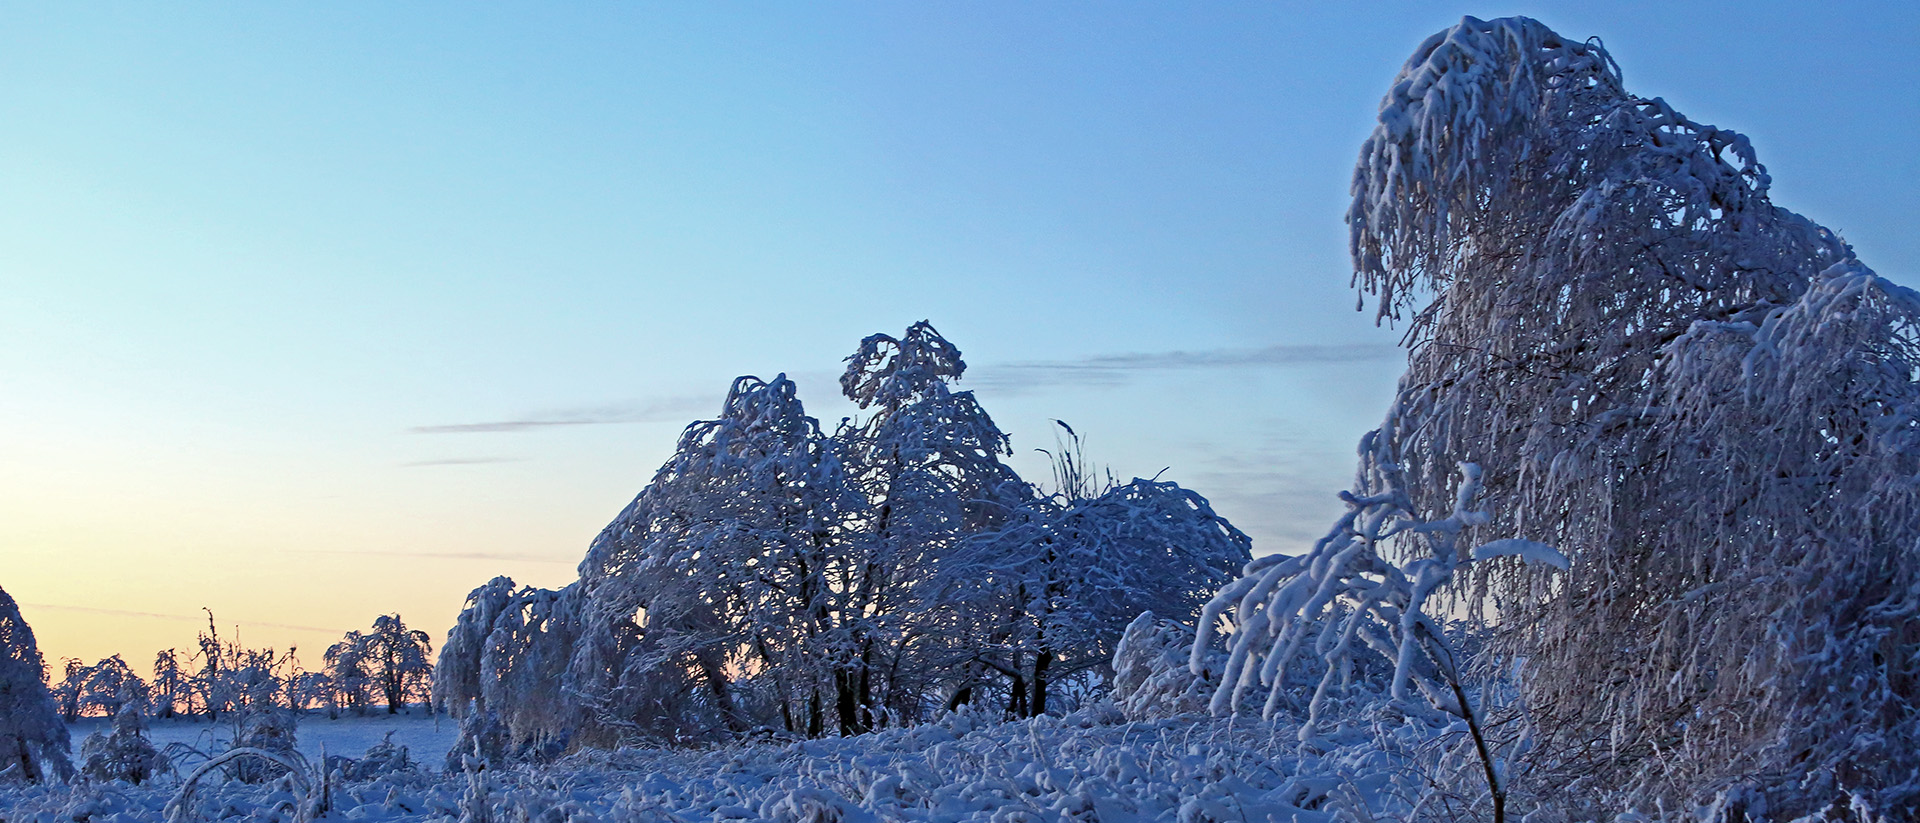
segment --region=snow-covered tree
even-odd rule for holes
[[[29,782],[63,781],[73,773],[68,754],[70,739],[45,682],[45,666],[32,631],[9,594],[0,588],[0,780],[23,780]]]
[[[1795,814],[1857,791],[1892,809],[1920,799],[1918,708],[1920,568],[1920,296],[1874,276],[1833,233],[1768,202],[1770,179],[1744,136],[1689,120],[1662,101],[1627,94],[1618,68],[1598,42],[1567,40],[1531,19],[1467,20],[1423,43],[1395,80],[1356,168],[1350,224],[1357,285],[1377,300],[1377,317],[1408,321],[1409,368],[1387,422],[1362,452],[1394,455],[1364,467],[1347,523],[1309,556],[1258,562],[1231,592],[1237,636],[1269,655],[1228,672],[1227,702],[1305,648],[1320,664],[1341,668],[1358,643],[1397,648],[1396,684],[1422,656],[1418,619],[1393,636],[1388,606],[1421,592],[1416,563],[1451,564],[1462,578],[1424,593],[1477,620],[1483,672],[1518,670],[1533,746],[1518,774],[1569,807],[1596,814],[1609,801],[1676,810],[1723,792],[1756,791],[1776,814]],[[1516,560],[1442,560],[1425,539],[1373,540],[1384,494],[1395,494],[1386,523],[1445,523],[1468,489],[1487,519],[1464,529],[1526,555],[1554,545],[1572,562],[1566,574]],[[1333,625],[1351,628],[1352,641],[1293,646]],[[1308,601],[1296,600],[1303,580],[1322,581]]]
[[[327,677],[335,692],[335,703],[362,715],[373,700],[374,678],[371,669],[370,652],[366,636],[358,631],[350,631],[324,651],[323,660]]]
[[[502,575],[473,590],[442,648],[433,673],[433,701],[462,722],[462,737],[449,758],[450,767],[458,763],[457,753],[471,750],[476,733],[483,736],[488,752],[504,751],[510,732],[517,747],[544,749],[569,745],[584,714],[568,668],[578,637],[578,585],[556,591],[530,587],[516,588],[513,580]]]
[[[949,385],[967,369],[959,350],[924,320],[909,327],[899,339],[879,333],[863,340],[840,379],[843,393],[869,415],[865,420],[843,425],[836,435],[852,483],[868,504],[853,525],[855,541],[864,557],[845,584],[850,610],[873,617],[856,623],[843,657],[836,665],[836,704],[843,734],[867,730],[889,713],[915,717],[941,686],[938,663],[956,658],[958,635],[915,625],[915,615],[928,614],[929,583],[966,540],[1011,525],[1036,494],[1002,459],[1011,452],[1008,440],[969,391],[953,392]]]
[[[464,718],[469,703],[484,700],[481,680],[488,675],[481,668],[481,659],[494,626],[515,598],[515,583],[510,577],[498,576],[471,592],[441,648],[434,671],[433,694],[439,708]]]
[[[747,376],[736,380],[718,418],[687,427],[673,456],[636,500],[596,539],[582,568],[584,638],[570,674],[597,717],[632,725],[642,718],[712,716],[711,723],[735,732],[770,719],[746,705],[741,681],[757,679],[755,701],[770,702],[789,731],[819,733],[826,702],[822,671],[841,646],[847,617],[842,581],[854,573],[846,557],[841,522],[859,503],[817,422],[805,414],[792,383],[783,374],[768,382]]]
[[[285,672],[292,665],[293,651],[283,655],[272,648],[248,648],[236,640],[222,640],[211,610],[207,610],[209,628],[197,636],[199,670],[191,676],[191,693],[209,719],[218,719],[222,713],[243,711],[255,703],[279,704],[284,700]]]
[[[431,701],[432,664],[428,661],[433,649],[431,639],[425,632],[408,629],[398,614],[378,616],[373,622],[372,631],[360,638],[365,646],[364,659],[368,661],[374,689],[385,702],[388,714],[394,714],[411,700]]]

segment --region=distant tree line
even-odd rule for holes
[[[361,714],[381,706],[390,714],[411,703],[431,704],[432,642],[425,632],[408,629],[398,614],[376,617],[369,632],[351,631],[324,651],[322,668],[310,671],[302,666],[295,649],[251,648],[221,637],[210,611],[207,629],[198,635],[195,650],[187,654],[170,648],[156,653],[149,678],[144,678],[118,654],[88,665],[77,659],[64,659],[61,679],[50,691],[60,717],[68,724],[82,717],[116,717],[126,708],[157,718],[188,716],[212,719],[258,707],[277,707],[302,711],[324,709],[333,717],[344,711]]]

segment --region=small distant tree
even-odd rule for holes
[[[325,672],[315,671],[302,671],[294,674],[287,685],[289,705],[297,711],[302,711],[319,706],[325,706],[337,710],[337,702],[333,700],[334,686]],[[338,716],[335,710],[332,716]]]
[[[0,588],[0,781],[15,779],[36,782],[65,780],[73,771],[67,755],[70,739],[45,682],[45,666],[32,631],[22,616],[16,602]]]
[[[151,687],[117,654],[81,669],[77,693],[78,711],[83,714],[104,717],[116,717],[124,706],[132,706],[137,711],[145,711],[151,698]]]
[[[217,720],[221,713],[234,709],[241,702],[242,696],[228,664],[233,656],[228,644],[221,642],[212,611],[203,607],[208,617],[208,630],[197,637],[199,669],[192,677],[191,685],[205,715],[211,720]]]
[[[341,641],[328,649],[325,656],[329,679],[342,694],[346,704],[361,711],[375,698],[383,699],[390,715],[413,699],[431,702],[433,674],[431,638],[424,632],[408,629],[399,614],[377,616],[370,632],[349,631]]]
[[[81,712],[81,686],[84,681],[87,667],[78,658],[62,658],[63,667],[61,683],[53,688],[52,693],[63,721],[67,723],[77,722]]]
[[[173,718],[181,706],[190,702],[191,690],[190,675],[181,669],[178,654],[174,648],[157,652],[153,666],[153,677],[150,682],[153,716],[161,718]]]

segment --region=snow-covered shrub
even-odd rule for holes
[[[782,375],[769,382],[746,376],[735,381],[718,419],[693,423],[685,431],[673,456],[629,507],[595,540],[582,567],[582,640],[569,673],[596,723],[667,739],[731,734],[774,722],[801,733],[821,727],[830,704],[828,675],[851,618],[837,590],[859,566],[842,535],[845,511],[858,505],[830,443],[800,405],[793,383]]]
[[[969,659],[1013,681],[1007,707],[1015,717],[1046,714],[1050,686],[1082,672],[1108,674],[1116,643],[1134,618],[1147,611],[1191,622],[1209,596],[1250,559],[1250,540],[1212,510],[1205,498],[1171,483],[1137,479],[1081,499],[1055,494],[1023,502],[1005,527],[973,536],[942,558],[929,588],[935,614],[948,613],[967,630],[949,630],[950,634],[991,640],[968,644]]]
[[[11,780],[34,782],[65,780],[72,772],[68,751],[70,740],[67,730],[57,714],[55,704],[44,681],[44,663],[30,626],[24,621],[16,602],[0,588],[0,782]]]
[[[331,756],[327,759],[326,768],[330,775],[338,775],[341,780],[357,782],[371,781],[385,775],[415,770],[415,764],[410,757],[408,747],[393,743],[393,734],[390,730],[381,741],[368,748],[361,758]]]
[[[1219,673],[1224,668],[1225,656],[1215,648],[1203,653],[1198,673],[1190,666],[1194,629],[1190,622],[1158,618],[1151,612],[1143,612],[1129,625],[1116,645],[1112,664],[1115,674],[1111,698],[1128,720],[1145,720],[1207,711],[1213,694],[1217,690]]]
[[[493,711],[478,708],[476,699],[475,705],[458,715],[461,719],[458,737],[447,753],[443,766],[448,773],[456,773],[465,769],[470,758],[486,763],[501,764],[508,762],[509,732],[507,727]]]
[[[90,778],[103,781],[120,780],[135,784],[142,783],[167,766],[167,761],[154,747],[147,737],[145,719],[132,704],[126,704],[114,715],[111,733],[104,735],[97,731],[91,734],[83,741],[80,751],[81,772]]]
[[[297,755],[297,735],[298,717],[293,711],[276,706],[264,700],[256,700],[240,712],[232,749],[250,749],[291,757]],[[234,761],[230,773],[241,782],[257,783],[286,774],[286,769],[277,761],[270,758],[244,758]]]

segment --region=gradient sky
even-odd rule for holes
[[[1342,219],[1353,160],[1392,75],[1419,41],[1465,14],[1531,14],[1568,36],[1601,36],[1638,94],[1664,97],[1695,119],[1748,133],[1776,179],[1775,200],[1841,232],[1882,275],[1920,286],[1917,58],[1920,20],[1911,3],[1546,4],[1359,4],[468,4],[0,5],[0,584],[19,601],[50,659],[123,653],[143,670],[157,648],[190,646],[204,606],[248,645],[298,645],[310,666],[328,642],[388,611],[443,637],[467,591],[499,573],[536,585],[564,585],[594,534],[646,483],[687,421],[714,413],[734,375],[788,372],[828,426],[851,411],[831,380],[860,337],[930,318],[973,366],[964,382],[1009,431],[1029,478],[1043,478],[1050,417],[1068,420],[1121,479],[1159,472],[1210,497],[1266,551],[1298,551],[1336,515],[1354,440],[1379,420],[1399,369],[1398,334],[1353,311]]]

